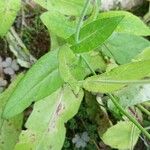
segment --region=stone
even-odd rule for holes
[[[101,9],[102,11],[106,11],[115,9],[119,8],[125,10],[130,10],[135,7],[142,5],[142,3],[145,1],[143,0],[101,0]]]

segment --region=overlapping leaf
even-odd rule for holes
[[[29,149],[36,150],[49,150],[47,149],[55,150],[59,150],[62,148],[64,140],[65,140],[65,134],[66,130],[65,129],[64,124],[76,114],[78,110],[83,97],[83,93],[82,89],[78,94],[79,95],[75,95],[69,87],[66,86],[58,90],[51,95],[41,101],[37,102],[34,107],[34,109],[31,115],[26,124],[27,130],[22,132],[19,143],[16,146],[15,150],[20,150],[24,149],[25,150]]]
[[[121,149],[133,149],[135,145],[136,144],[140,134],[140,130],[131,122],[127,121],[121,121],[119,122],[115,125],[108,129],[105,134],[104,134],[102,138],[105,144],[106,144],[112,147],[112,148]]]
[[[0,36],[4,36],[7,32],[13,23],[16,17],[17,13],[18,12],[20,8],[21,2],[20,0],[1,0],[0,3]]]
[[[113,94],[117,97],[118,97],[118,101],[121,105],[122,107],[127,108],[138,104],[143,103],[147,101],[150,101],[150,85],[148,84],[144,85],[131,85],[122,89],[122,90],[114,92]],[[116,109],[111,107],[115,107],[110,100],[109,104],[111,108],[112,109]]]
[[[53,11],[49,11],[49,12],[44,13],[41,15],[41,19],[43,22],[47,27],[50,33],[52,32],[56,34],[54,35],[56,35],[60,37],[65,39],[72,35],[75,31],[75,22],[70,20],[65,16],[58,12]]]
[[[90,51],[98,47],[104,43],[104,41],[108,39],[108,38],[113,32],[117,26],[123,18],[123,16],[115,17],[109,18],[99,19],[90,23],[86,25],[81,29],[80,34],[79,43],[76,43],[75,40],[75,35],[72,35],[68,40],[69,43],[72,44],[71,49],[76,53],[81,53]]]
[[[125,11],[108,11],[110,12],[105,12],[100,14],[100,15],[97,17],[101,19],[104,18],[110,18],[116,16],[125,16],[121,22],[120,22],[115,31],[118,32],[120,32],[132,34],[143,36],[149,36],[150,34],[150,28],[145,25],[140,18],[136,16],[129,12]]]
[[[41,99],[49,95],[53,92],[57,90],[63,83],[58,71],[58,65],[57,56],[58,50],[56,50],[48,53],[39,60],[27,73],[17,86],[14,91],[9,98],[9,100],[4,111],[4,117],[8,118],[13,116],[21,112],[33,102]]]
[[[115,33],[104,43],[106,44],[102,47],[102,51],[107,55],[114,58],[116,62],[120,63],[118,64],[123,64],[128,63],[137,55],[142,52],[145,48],[150,46],[150,42],[147,40],[141,37],[124,33]],[[108,53],[109,52],[111,53]]]
[[[104,72],[106,69],[106,64],[101,53],[100,53],[96,51],[92,51],[90,52],[84,53],[81,55],[85,58],[83,59],[80,55],[76,55],[76,60],[75,58],[74,62],[70,63],[70,70],[73,75],[74,76],[76,80],[82,80],[89,75],[92,74],[92,73],[88,65],[90,65],[91,68],[95,71],[100,72]],[[85,61],[86,59],[86,63]]]
[[[146,60],[144,61],[136,62],[123,65],[120,66],[115,68],[108,72],[104,73],[100,75],[97,75],[87,78],[83,84],[83,86],[86,90],[94,92],[101,92],[106,93],[115,91],[121,89],[124,85],[125,87],[126,83],[121,83],[125,81],[126,81],[142,79],[143,78],[150,74],[150,67],[149,69],[150,64],[150,60]]]

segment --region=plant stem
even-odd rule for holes
[[[100,0],[95,0],[95,12],[93,20],[97,20],[96,19],[99,13],[100,4]]]
[[[86,14],[88,7],[90,3],[90,0],[87,0],[82,11],[80,18],[78,22],[76,30],[75,39],[76,43],[79,43],[79,38],[80,30],[82,26],[84,18],[84,17]],[[86,59],[83,55],[80,55],[83,60],[84,60],[88,67],[94,75],[96,75],[95,71],[94,71]]]
[[[149,102],[144,102],[142,105],[146,107],[149,107],[150,109],[150,102],[148,101]]]
[[[146,129],[141,126],[135,118],[130,115],[130,114],[126,112],[118,102],[115,97],[111,94],[108,94],[108,95],[114,104],[120,111],[121,112],[132,122],[136,125],[134,126],[137,126],[146,137],[150,140],[150,135],[146,130]]]
[[[150,116],[150,112],[146,109],[140,104],[139,103],[136,107],[138,108],[147,115]]]
[[[76,43],[79,43],[79,38],[80,30],[82,26],[84,18],[84,17],[86,14],[88,7],[90,3],[90,0],[87,0],[85,4],[80,17],[78,22],[75,35],[75,39]]]

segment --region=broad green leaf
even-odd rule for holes
[[[3,111],[6,104],[10,95],[12,94],[15,88],[21,79],[22,79],[23,75],[24,74],[21,74],[13,82],[0,96],[0,127],[0,149],[3,150],[10,150],[14,149],[16,143],[17,143],[19,136],[19,135],[21,131],[23,120],[23,116],[24,115],[20,114],[8,120],[3,119],[2,116]]]
[[[29,149],[36,150],[49,150],[47,149],[54,150],[61,150],[62,147],[65,139],[65,135],[66,131],[64,124],[65,123],[75,115],[78,111],[81,102],[83,97],[83,91],[79,91],[78,95],[74,95],[74,94],[71,89],[67,86],[64,87],[58,90],[51,95],[35,104],[34,107],[33,111],[26,124],[27,130],[23,131],[21,135],[20,134],[20,139],[18,143],[15,148],[15,150],[25,150]]]
[[[104,93],[113,92],[120,89],[128,83],[121,83],[125,81],[126,81],[142,79],[143,78],[150,74],[150,67],[149,69],[150,64],[150,60],[145,60],[147,61],[143,61],[131,63],[123,65],[120,66],[115,68],[108,72],[104,73],[100,75],[96,75],[88,78],[84,81],[83,86],[86,90],[94,92],[100,92]]]
[[[149,36],[150,34],[150,28],[144,24],[142,20],[138,17],[129,12],[123,11],[108,11],[110,12],[99,13],[101,14],[97,17],[100,19],[107,18],[111,18],[117,16],[125,16],[118,26],[117,27],[115,31],[118,32],[120,32],[132,34],[143,36]]]
[[[66,0],[34,0],[35,2],[39,4],[46,9],[50,11],[52,11],[52,10],[63,14],[65,15],[76,16],[80,16],[84,5],[86,1],[87,0],[68,0],[70,1]],[[92,6],[90,6],[88,11],[87,13],[88,15],[91,11],[92,10]]]
[[[58,50],[56,50],[48,53],[38,60],[36,64],[35,63],[31,69],[30,69],[19,83],[9,98],[9,100],[5,107],[4,114],[3,114],[5,118],[9,118],[21,112],[26,108],[33,102],[40,100],[49,95],[58,89],[63,83],[58,71],[58,65],[57,56]]]
[[[18,11],[19,11],[21,3],[21,0],[0,0],[0,36],[4,36],[7,32],[13,23],[16,17]]]
[[[75,40],[75,35],[72,35],[68,40],[68,41],[71,45],[72,43],[71,50],[72,48],[75,53],[81,53],[90,51],[98,47],[104,43],[104,41],[108,39],[108,38],[113,32],[117,26],[123,18],[123,16],[119,17],[106,18],[102,19],[98,19],[86,25],[81,29],[80,34],[80,38],[79,43],[76,43]]]
[[[138,140],[140,134],[140,130],[131,122],[127,121],[121,121],[119,122],[115,125],[108,129],[104,134],[102,138],[103,142],[113,148],[120,149],[120,150],[129,149],[133,149]]]
[[[52,51],[47,54],[40,59],[27,73],[23,79],[21,80],[19,84],[15,89],[14,93],[10,96],[9,101],[7,104],[3,115],[7,118],[11,117],[21,112],[33,102],[41,99],[45,97],[58,89],[63,83],[63,81],[60,76],[58,69],[57,52],[59,51]],[[79,58],[75,63],[73,67],[71,67],[71,71],[74,77],[78,80],[83,79],[88,75],[91,73],[87,65],[84,61]],[[94,63],[90,63],[94,69],[97,69],[104,70],[106,66],[103,59],[102,60],[102,56],[90,54],[88,57],[89,61],[92,61]],[[93,61],[96,58],[99,62],[97,63]]]
[[[58,36],[65,39],[72,35],[75,31],[75,22],[70,20],[69,19],[69,18],[65,16],[58,12],[52,11],[48,11],[50,12],[46,12],[41,15],[41,19],[46,26],[48,28],[49,32],[53,32],[54,33]]]
[[[123,64],[128,63],[137,55],[142,52],[145,48],[150,46],[150,42],[147,40],[141,37],[124,33],[115,33],[104,43],[106,44],[102,47],[102,51],[107,55],[114,58],[119,64]],[[109,52],[111,53],[108,53]]]

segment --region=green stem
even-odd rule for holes
[[[136,119],[126,112],[118,102],[115,97],[111,94],[108,94],[108,95],[114,104],[120,111],[121,112],[132,122],[136,125],[134,126],[137,126],[146,137],[150,140],[150,135],[146,130],[146,129],[141,126]]]
[[[84,17],[86,14],[88,7],[90,3],[90,0],[87,0],[82,11],[79,21],[77,25],[76,31],[75,38],[76,43],[79,43],[79,38],[80,30],[82,26],[84,18]],[[94,71],[86,59],[83,55],[80,55],[81,57],[85,62],[88,67],[94,75],[96,75],[95,71]]]
[[[97,20],[96,19],[99,13],[100,4],[100,0],[95,0],[95,12],[93,20]]]
[[[140,104],[139,103],[136,107],[138,108],[147,115],[150,116],[150,112],[146,109]]]
[[[78,22],[76,30],[75,39],[76,43],[79,43],[79,38],[80,30],[82,26],[84,18],[84,17],[86,14],[88,7],[90,3],[90,0],[87,0],[85,4],[80,17]]]
[[[150,108],[150,102],[148,100],[146,103],[145,101],[142,105],[146,107]]]

